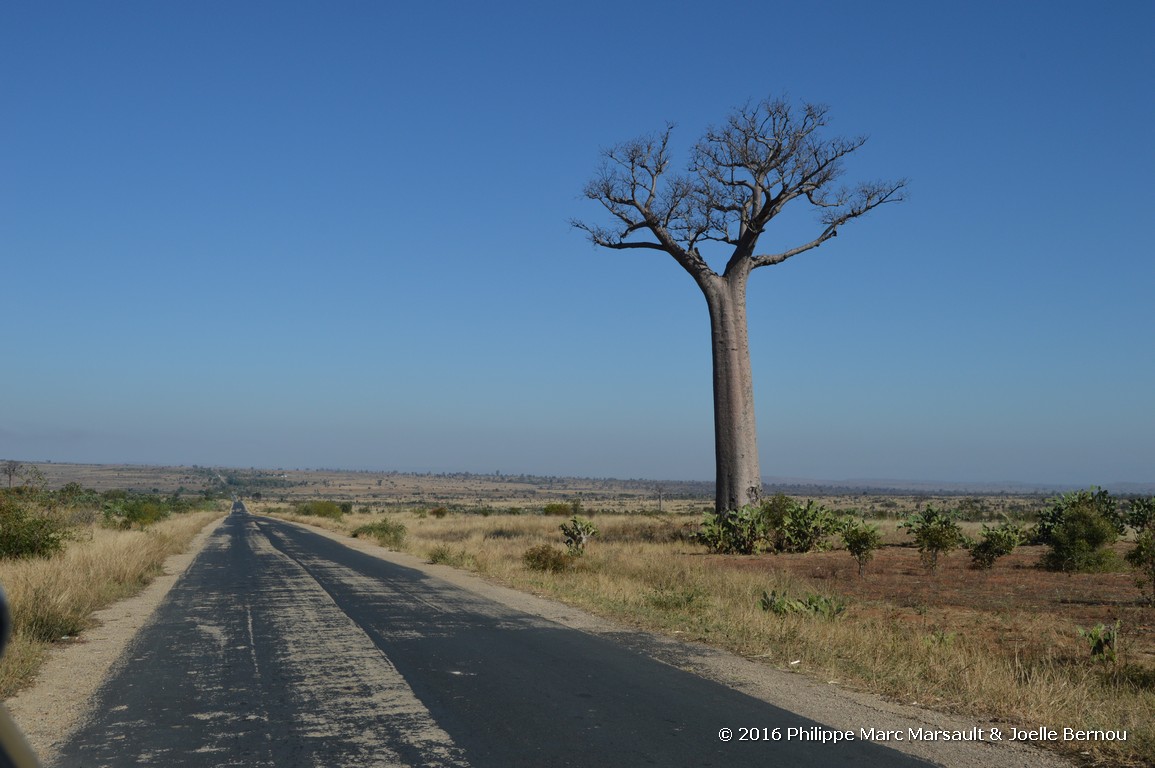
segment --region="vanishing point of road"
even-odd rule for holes
[[[870,742],[738,741],[739,728],[823,728],[814,722],[717,683],[662,663],[635,649],[516,610],[415,570],[374,557],[296,525],[248,514],[239,502],[133,641],[97,694],[90,718],[63,744],[55,766],[83,768],[131,766],[265,767],[458,766],[501,768],[684,766],[889,766],[928,765],[902,753]],[[722,728],[733,728],[733,741],[719,739]]]

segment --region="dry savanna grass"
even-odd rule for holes
[[[715,556],[687,538],[698,518],[684,516],[598,515],[593,518],[600,530],[583,555],[562,572],[530,570],[522,560],[527,549],[549,543],[563,550],[557,517],[531,515],[447,515],[437,519],[423,508],[403,513],[350,515],[341,520],[296,519],[342,532],[386,519],[406,526],[402,549],[437,562],[469,568],[512,587],[549,596],[631,625],[725,648],[750,658],[837,684],[1009,725],[1127,731],[1127,742],[1050,742],[1043,746],[1109,765],[1155,763],[1155,608],[1143,605],[1129,573],[1058,575],[1034,568],[1039,552],[1024,550],[998,562],[991,573],[969,570],[966,552],[946,557],[933,577],[921,566],[916,550],[891,545],[879,553],[862,581],[852,558],[844,550],[801,555]],[[844,611],[832,619],[810,614],[781,615],[761,609],[760,596],[771,591],[800,598],[816,593],[847,603]],[[1094,661],[1078,629],[1116,616],[1125,617],[1118,663]],[[884,524],[884,539],[893,545],[904,542],[906,533]]]
[[[95,525],[73,528],[66,549],[52,557],[0,561],[0,582],[7,593],[13,620],[12,638],[0,662],[0,698],[6,698],[33,679],[50,645],[66,637],[73,637],[90,625],[92,613],[116,601],[137,593],[160,573],[166,558],[187,548],[195,535],[209,522],[220,517],[221,513],[212,511],[176,515],[143,531],[113,530]]]

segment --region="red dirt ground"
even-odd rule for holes
[[[992,641],[1052,653],[1087,654],[1076,628],[1121,621],[1120,659],[1146,666],[1155,666],[1155,608],[1136,584],[1133,572],[1069,574],[1046,571],[1036,566],[1046,547],[1025,546],[998,560],[990,571],[971,570],[969,554],[962,550],[940,558],[937,572],[933,574],[919,560],[919,552],[913,547],[889,546],[875,553],[863,579],[858,576],[856,561],[844,551],[741,557],[711,557],[721,567],[787,572],[811,581],[817,589],[849,597],[860,611],[885,614],[927,627],[963,631],[993,632]],[[1120,544],[1118,551],[1121,556],[1130,545]],[[1051,626],[1046,629],[1039,623],[1040,618]]]

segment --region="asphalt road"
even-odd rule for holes
[[[361,553],[296,526],[247,514],[239,504],[137,636],[98,692],[91,717],[63,747],[55,766],[312,766],[334,768],[361,766],[467,766],[498,768],[564,766],[730,766],[927,765],[899,752],[860,740],[835,744],[784,738],[791,727],[816,736],[822,726],[734,690],[651,659],[639,651],[511,609],[416,571]],[[781,728],[781,740],[738,741],[743,728],[769,734]],[[721,728],[732,728],[734,740],[720,740]]]

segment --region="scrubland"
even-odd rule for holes
[[[63,526],[62,548],[47,557],[12,558],[0,560],[0,582],[8,597],[12,620],[12,636],[0,662],[0,698],[6,698],[32,680],[53,643],[74,641],[77,635],[91,624],[91,613],[138,592],[161,572],[166,557],[186,549],[192,539],[209,521],[220,518],[222,511],[203,511],[180,514],[138,530],[106,527],[96,520]]]
[[[857,510],[877,532],[877,545],[860,576],[859,565],[832,531],[818,552],[762,545],[752,554],[725,554],[699,537],[708,500],[692,483],[673,491],[644,483],[552,478],[259,471],[222,476],[212,470],[161,468],[155,476],[136,467],[145,491],[172,493],[174,499],[240,492],[252,512],[271,514],[365,538],[523,590],[566,602],[625,624],[711,645],[835,686],[874,692],[899,701],[966,714],[992,726],[1126,732],[1126,740],[1043,741],[1042,745],[1088,764],[1155,765],[1155,608],[1151,580],[1140,587],[1141,563],[1124,564],[1124,556],[1155,545],[1155,499],[1144,523],[1132,515],[1124,537],[1117,538],[1089,508],[1063,522],[1043,494],[976,497],[848,493],[816,499],[838,511]],[[42,558],[0,560],[0,581],[10,593],[18,631],[0,667],[0,692],[6,694],[27,681],[47,646],[84,628],[92,611],[141,587],[169,553],[183,548],[204,523],[223,512],[185,513],[156,523],[153,506],[112,491],[111,484],[130,475],[128,468],[85,468],[103,498],[104,514],[70,519],[60,550]],[[963,511],[959,532],[975,540],[1006,516],[1026,526],[1051,525],[1051,547],[1023,540],[986,570],[974,569],[965,549],[943,550],[932,570],[903,521],[931,505]],[[560,526],[572,512],[590,519],[598,530],[578,557],[565,553]],[[1052,542],[1103,534],[1107,543],[1065,553],[1077,567],[1055,572],[1039,565],[1064,566]],[[62,487],[51,514],[69,509]]]

